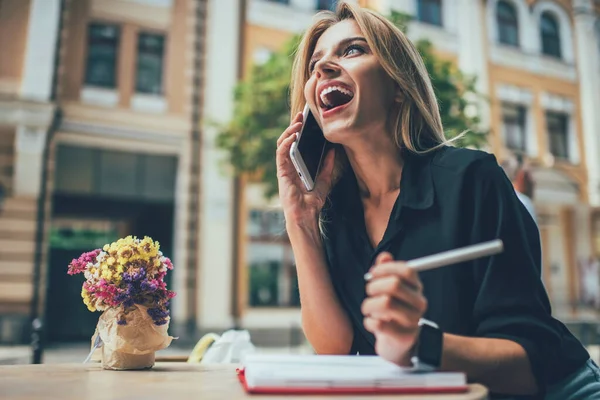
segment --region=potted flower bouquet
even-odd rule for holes
[[[102,311],[96,330],[95,336],[102,345],[102,366],[106,369],[142,369],[151,368],[154,364],[156,351],[168,347],[173,339],[167,332],[170,318],[168,309],[169,301],[176,293],[167,290],[164,279],[168,270],[174,269],[170,259],[164,256],[159,249],[159,244],[148,237],[141,239],[129,236],[103,247],[83,254],[68,265],[68,275],[83,273],[85,277],[81,293],[84,303],[90,311]]]

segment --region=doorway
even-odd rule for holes
[[[148,236],[160,243],[160,249],[166,257],[173,258],[174,208],[175,181],[177,166],[177,157],[151,155],[67,146],[58,146],[55,179],[56,185],[52,200],[52,213],[45,310],[46,316],[47,338],[49,342],[67,342],[90,341],[101,313],[88,311],[81,297],[81,290],[84,279],[83,275],[68,276],[67,268],[70,261],[85,252],[96,249],[128,235],[140,237]],[[171,271],[165,278],[167,287],[171,288]]]

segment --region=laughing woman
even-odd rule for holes
[[[561,323],[552,317],[549,301],[540,278],[541,262],[539,235],[536,225],[518,199],[513,188],[492,154],[453,147],[445,140],[439,110],[425,66],[413,44],[396,27],[377,13],[341,2],[335,12],[321,12],[303,38],[295,60],[291,90],[292,122],[278,140],[277,158],[279,193],[297,265],[304,333],[318,354],[377,354],[404,367],[416,362],[423,367],[465,371],[471,381],[484,383],[492,392],[510,396],[529,396],[561,399],[580,398],[600,398],[600,373],[583,346]],[[313,191],[306,192],[289,158],[289,149],[302,125],[301,112],[306,102],[334,149],[327,155]],[[417,274],[406,268],[402,261],[496,238],[504,240],[503,254]],[[366,286],[362,275],[370,271],[372,278]]]

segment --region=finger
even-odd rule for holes
[[[289,155],[289,151],[292,145],[296,138],[296,135],[291,135],[285,139],[277,149],[276,154],[276,162],[278,170],[279,171],[291,166],[291,163]]]
[[[420,319],[424,313],[413,306],[405,302],[397,300],[394,296],[382,295],[380,296],[367,298],[361,306],[361,311],[364,316],[372,317],[387,321],[394,321],[401,326],[408,327],[417,326]]]
[[[363,324],[368,331],[375,334],[383,334],[395,336],[397,339],[401,339],[405,337],[410,338],[417,330],[418,332],[418,327],[414,328],[408,328],[400,326],[392,321],[385,321],[375,318],[367,317],[363,320]]]
[[[388,296],[392,297],[399,301],[404,303],[421,313],[425,312],[427,308],[427,301],[420,291],[411,286],[403,284],[402,280],[397,278],[396,276],[391,276],[389,277],[381,278],[368,283],[366,287],[366,292],[369,297]]]
[[[277,141],[277,146],[279,146],[283,140],[293,133],[298,132],[300,131],[302,124],[302,112],[300,112],[291,120],[290,125],[282,134]]]
[[[278,139],[277,142],[277,147],[279,147],[284,140],[288,138],[292,135],[300,131],[302,127],[302,123],[300,122],[295,122],[290,125],[281,135]]]
[[[292,124],[298,122],[302,122],[303,118],[303,112],[298,112],[294,118],[293,118],[291,122]]]
[[[376,265],[389,262],[393,262],[395,260],[394,259],[391,253],[387,252],[383,252],[379,254],[376,259],[374,265]]]
[[[392,275],[396,275],[402,279],[407,284],[412,286],[419,291],[422,290],[422,284],[417,273],[414,269],[407,267],[405,262],[400,262],[397,261],[393,262],[386,262],[373,266],[369,272],[369,281]]]

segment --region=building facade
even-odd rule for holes
[[[199,295],[204,281],[200,265],[205,261],[218,270],[228,270],[231,264],[227,256],[214,260],[206,247],[228,255],[231,235],[229,213],[222,211],[230,203],[220,195],[231,180],[216,171],[210,132],[203,129],[204,114],[212,109],[203,101],[207,96],[215,99],[211,106],[218,106],[217,87],[205,84],[217,67],[206,59],[207,47],[218,48],[223,44],[217,26],[207,24],[208,0],[1,0],[0,5],[0,211],[0,342],[27,342],[32,319],[41,316],[48,341],[84,340],[92,334],[98,315],[85,311],[80,299],[81,279],[65,275],[70,259],[85,251],[129,234],[148,235],[160,241],[163,252],[172,258],[177,269],[167,278],[177,297],[172,303],[172,330],[178,334],[196,331],[205,309],[214,307]],[[220,2],[212,1],[215,14],[219,12]],[[218,315],[228,315],[225,308]]]

